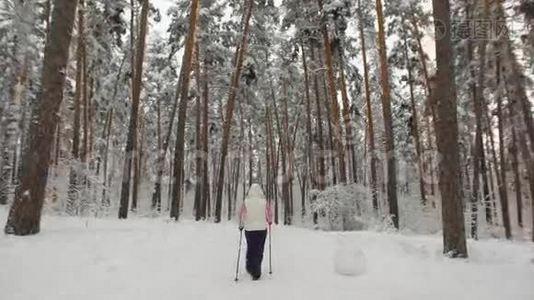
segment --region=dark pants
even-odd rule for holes
[[[248,272],[254,279],[258,279],[261,275],[261,268],[263,257],[264,247],[267,234],[267,230],[262,230],[260,231],[245,231],[245,234],[247,242],[246,265],[246,268]]]

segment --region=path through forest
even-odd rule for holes
[[[23,238],[0,234],[0,288],[3,299],[130,299],[270,299],[456,299],[499,299],[534,300],[534,247],[530,243],[499,241],[469,241],[470,258],[466,260],[451,260],[442,256],[441,236],[405,236],[398,234],[368,232],[330,233],[292,227],[276,227],[273,233],[273,276],[266,275],[260,282],[253,282],[242,272],[240,282],[236,284],[233,279],[238,238],[238,230],[234,224],[218,225],[185,221],[178,224],[164,219],[133,218],[128,221],[55,217],[45,215],[41,234]],[[334,272],[333,257],[336,247],[344,237],[359,246],[365,254],[367,266],[366,274],[356,277],[345,277]],[[4,208],[0,212],[0,223],[4,224],[7,213]]]

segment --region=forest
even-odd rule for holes
[[[85,219],[120,219],[159,218],[176,221],[189,220],[224,224],[237,220],[237,212],[252,183],[259,183],[274,211],[274,223],[330,231],[380,231],[442,235],[442,252],[450,257],[468,258],[467,240],[496,239],[534,242],[534,127],[532,110],[534,63],[534,1],[462,0],[172,0],[1,0],[0,11],[0,93],[0,206],[5,206],[5,234],[23,236],[41,232],[41,215]]]
[[[0,139],[0,223],[5,226],[0,241],[0,299],[176,299],[177,294],[186,299],[349,299],[452,299],[533,299],[534,229],[534,0],[1,0],[0,5]],[[239,281],[246,258],[246,270],[254,282],[264,276],[259,285]],[[263,234],[255,251],[252,232]],[[237,285],[230,285],[233,269]]]

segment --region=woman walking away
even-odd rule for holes
[[[251,276],[253,280],[258,280],[261,276],[261,268],[263,257],[264,247],[267,234],[267,226],[272,224],[272,213],[270,203],[266,199],[259,184],[252,184],[242,206],[239,213],[240,219],[239,229],[244,230],[247,243],[246,264],[246,270]]]

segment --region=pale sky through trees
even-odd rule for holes
[[[154,24],[154,30],[159,33],[165,35],[167,29],[170,23],[170,19],[167,14],[167,10],[173,5],[174,0],[153,0],[152,2],[154,6],[161,10],[160,11],[162,18],[161,22]],[[427,34],[423,40],[425,51],[431,60],[433,61],[435,57],[434,42],[428,31],[431,29],[427,29]],[[431,10],[431,5],[428,0],[424,0],[426,9]],[[275,4],[278,6],[281,4],[282,0],[275,0]]]

